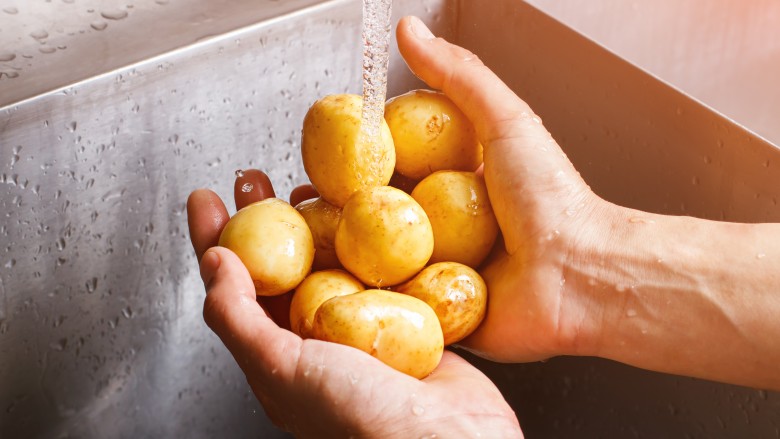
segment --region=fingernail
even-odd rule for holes
[[[415,36],[420,39],[426,40],[430,40],[436,38],[433,34],[429,29],[418,17],[412,16],[410,20],[410,29]]]
[[[209,285],[221,263],[221,260],[218,254],[214,251],[209,250],[203,255],[200,266],[200,271],[201,277],[208,291]]]

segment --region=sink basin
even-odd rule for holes
[[[185,199],[192,189],[208,186],[230,201],[234,171],[255,166],[268,171],[282,198],[306,179],[299,155],[301,122],[309,104],[326,93],[360,92],[360,4],[356,1],[167,1],[119,7],[128,14],[120,19],[105,18],[105,1],[37,5],[0,0],[0,42],[14,44],[14,60],[0,63],[1,70],[18,74],[0,76],[0,345],[0,437],[288,437],[270,424],[229,354],[201,320],[203,289],[187,233]],[[730,100],[711,102],[619,54],[529,3],[515,0],[492,0],[489,7],[464,0],[395,1],[395,13],[420,15],[436,32],[471,49],[532,105],[594,190],[613,202],[650,211],[734,221],[780,221],[780,139],[762,130],[759,121],[729,111]],[[600,359],[564,358],[526,365],[497,365],[468,356],[496,382],[515,409],[528,437],[715,437],[763,437],[776,435],[780,419],[779,394],[648,372]],[[391,61],[389,97],[421,86],[395,53]],[[48,28],[46,39],[29,36]]]

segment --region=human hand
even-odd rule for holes
[[[539,117],[472,53],[433,36],[417,18],[404,18],[398,26],[399,47],[411,70],[431,87],[442,90],[473,122],[484,149],[484,174],[491,202],[503,235],[503,246],[499,244],[483,273],[489,289],[488,311],[482,326],[461,345],[487,358],[502,361],[532,361],[562,354],[577,354],[596,330],[580,317],[592,305],[567,292],[568,260],[582,248],[582,241],[597,242],[601,234],[586,219],[595,215],[611,215],[612,205],[597,197],[585,183],[542,123]]]
[[[225,206],[216,194],[207,190],[197,190],[189,198],[187,208],[192,242],[201,264],[201,274],[207,290],[203,314],[207,323],[221,339],[243,371],[252,390],[275,425],[301,437],[478,437],[522,437],[516,417],[497,389],[487,377],[456,354],[446,351],[437,369],[421,381],[398,372],[362,351],[346,346],[310,339],[304,340],[279,325],[290,311],[288,297],[256,299],[254,286],[247,270],[235,254],[225,248],[215,247],[222,229],[229,218]],[[268,178],[258,171],[246,171],[236,184],[236,203],[238,208],[274,195]],[[313,194],[309,188],[303,187],[293,192],[291,202],[296,203]],[[247,183],[253,186],[249,192],[240,189]]]

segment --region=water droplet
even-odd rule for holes
[[[101,16],[106,19],[113,20],[122,20],[128,16],[128,11],[121,9],[110,9],[101,11]]]
[[[39,41],[43,40],[49,37],[49,35],[47,31],[43,29],[37,29],[39,30],[32,31],[29,35],[33,38]]]
[[[637,315],[637,311],[633,309],[628,309],[626,313],[626,316],[629,317],[634,317]]]
[[[693,176],[691,181],[692,185],[696,186],[699,185],[700,181],[698,177],[697,176]]]
[[[251,192],[254,188],[253,184],[249,183],[245,183],[241,188],[241,191],[245,193],[247,193]]]
[[[68,339],[64,338],[50,344],[49,347],[54,350],[57,351],[62,351],[66,348],[67,344],[67,340]]]
[[[86,286],[88,293],[94,293],[97,288],[98,283],[98,279],[95,276],[86,283]]]
[[[97,20],[90,23],[90,27],[95,30],[99,31],[103,31],[104,30],[108,27],[108,23],[102,20]]]
[[[10,79],[18,78],[19,77],[19,73],[15,71],[11,70],[0,70],[0,79],[4,78],[2,77],[4,76]]]
[[[593,278],[589,278],[587,282],[589,286],[595,286],[597,285],[597,281]]]
[[[760,253],[756,255],[757,260],[758,259],[762,259],[766,257],[766,254],[764,253]]]
[[[77,123],[78,122],[74,121],[67,125],[67,127],[68,131],[72,133],[76,131],[77,127]]]
[[[12,61],[16,58],[16,54],[12,52],[6,51],[0,51],[0,62],[8,62]]]
[[[646,224],[655,224],[655,222],[656,221],[645,218],[638,217],[634,217],[629,219],[629,222],[635,224],[639,223]]]
[[[3,13],[4,12],[10,15],[14,15],[18,14],[19,10],[15,7],[7,7],[3,9]]]
[[[418,405],[414,405],[412,408],[412,413],[416,416],[420,416],[425,413],[425,411],[424,407]]]
[[[133,317],[133,312],[131,307],[129,306],[126,307],[122,309],[122,313],[125,318],[129,319]]]
[[[55,53],[57,49],[54,47],[44,45],[44,46],[39,47],[39,52],[43,54],[50,54]]]

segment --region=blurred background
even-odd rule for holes
[[[268,171],[282,198],[305,179],[299,156],[300,126],[310,103],[325,94],[360,91],[360,0],[0,0],[0,438],[130,437],[287,437],[270,424],[229,354],[201,320],[203,290],[187,234],[185,200],[191,190],[208,186],[230,201],[235,169],[255,167]],[[612,202],[656,212],[735,221],[780,221],[780,86],[780,2],[773,0],[732,1],[508,0],[395,0],[394,15],[418,14],[439,34],[472,50],[533,106],[594,190]],[[599,359],[563,358],[527,365],[497,365],[469,357],[497,382],[530,437],[780,437],[780,394],[647,372]],[[422,86],[393,52],[388,97]]]

